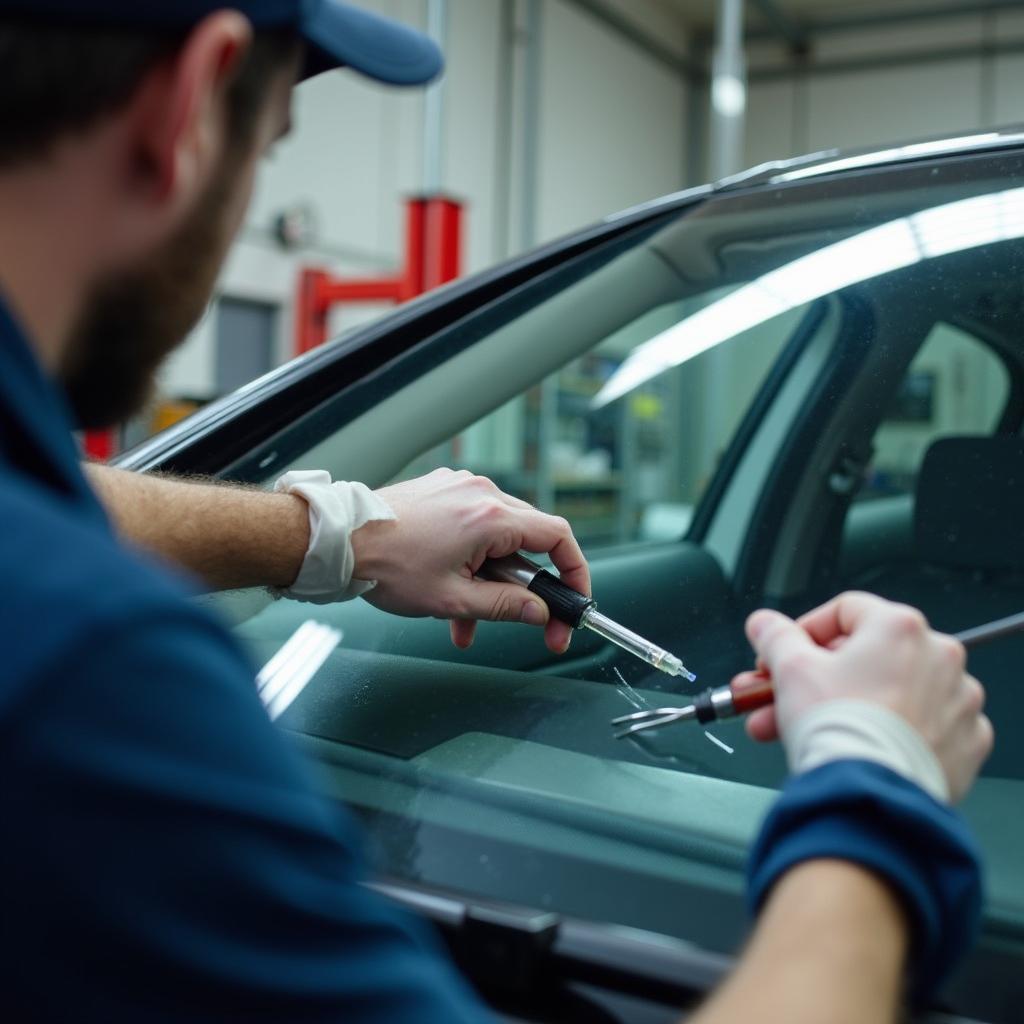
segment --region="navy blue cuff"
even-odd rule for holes
[[[796,864],[814,859],[833,858],[858,863],[886,880],[903,902],[910,922],[912,939],[909,970],[911,1000],[917,1003],[926,1001],[973,942],[980,919],[982,896],[980,851],[961,817],[911,782],[881,765],[864,761],[847,760],[830,763],[789,780],[765,822],[750,854],[748,865],[748,899],[751,912],[757,914],[775,882]]]

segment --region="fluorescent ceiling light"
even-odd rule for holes
[[[851,285],[937,257],[1004,240],[1024,237],[1024,187],[948,203],[885,223],[797,259],[753,281],[690,316],[636,348],[593,399],[592,408],[601,408],[647,381],[776,316]]]
[[[713,77],[712,88],[712,104],[715,111],[725,117],[738,117],[744,113],[746,106],[746,88],[741,79],[732,74],[718,74]]]

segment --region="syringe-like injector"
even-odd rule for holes
[[[680,659],[599,612],[594,600],[566,585],[557,577],[521,554],[515,555],[485,561],[476,574],[482,578],[500,582],[514,583],[525,587],[545,601],[552,616],[577,629],[587,628],[639,658],[653,667],[670,675],[679,675],[693,683],[697,677],[685,667]]]

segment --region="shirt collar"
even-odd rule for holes
[[[54,383],[46,377],[33,352],[23,330],[4,301],[0,297],[0,458],[25,475],[48,488],[60,498],[77,506],[79,511],[107,522],[106,518],[82,471],[80,454],[73,438],[73,417],[65,397]]]

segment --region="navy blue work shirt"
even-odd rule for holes
[[[252,669],[225,631],[190,602],[185,585],[119,544],[81,471],[65,401],[43,374],[12,316],[0,305],[0,638],[4,650],[0,680],[0,846],[1,1012],[6,1020],[150,1024],[154,1022],[317,1022],[449,1024],[490,1019],[423,930],[360,884],[361,871],[354,825],[342,810],[317,795],[298,756],[271,724],[255,693]]]

